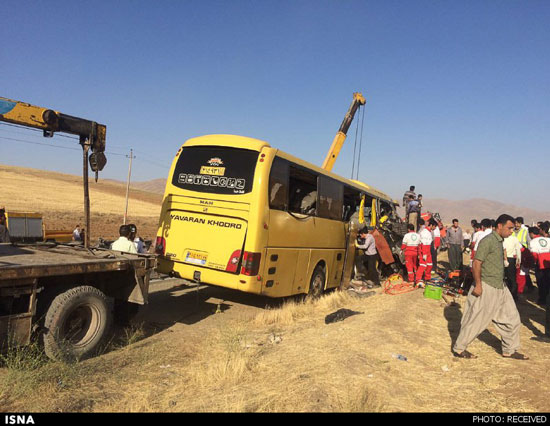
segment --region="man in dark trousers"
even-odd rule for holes
[[[458,219],[453,219],[451,227],[447,229],[447,246],[449,250],[449,259],[450,267],[451,271],[462,270],[463,264],[462,252],[464,247],[464,242],[462,229],[459,227],[459,223]]]
[[[376,246],[374,236],[370,234],[367,227],[365,227],[359,231],[359,236],[356,248],[363,251],[358,260],[363,264],[361,265],[367,268],[367,279],[371,281],[376,286],[380,286],[380,281],[378,271],[376,266],[377,254]]]

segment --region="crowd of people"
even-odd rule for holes
[[[136,224],[120,225],[119,232],[119,238],[110,245],[110,249],[130,253],[144,253],[146,252],[144,240],[138,236]],[[84,228],[81,228],[79,224],[77,224],[73,232],[73,241],[84,241]]]
[[[403,203],[407,211],[408,232],[403,239],[402,248],[405,259],[408,281],[418,288],[431,282],[431,268],[437,268],[437,261],[432,258],[437,255],[436,238],[448,249],[449,271],[461,271],[465,268],[463,255],[468,253],[474,283],[469,292],[460,332],[452,350],[456,356],[464,358],[476,358],[466,348],[492,321],[502,338],[502,356],[523,360],[530,359],[519,351],[519,329],[521,323],[517,305],[524,292],[535,291],[530,274],[533,270],[538,291],[537,304],[546,309],[545,332],[539,339],[550,343],[550,221],[542,221],[530,227],[526,226],[522,217],[514,217],[504,214],[495,219],[471,220],[472,233],[462,230],[457,219],[452,219],[452,226],[445,228],[433,218],[426,223],[422,218],[417,219],[416,214],[420,214],[418,198],[414,194],[414,186],[404,194]]]

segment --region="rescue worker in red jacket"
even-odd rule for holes
[[[546,300],[550,291],[550,238],[546,237],[547,233],[546,227],[540,230],[534,227],[530,227],[529,230],[531,240],[529,244],[529,248],[534,259],[535,267],[535,274],[537,281],[537,286],[539,290],[539,295],[537,303],[542,306],[546,306]]]
[[[402,244],[401,248],[404,253],[405,259],[405,265],[407,270],[408,278],[408,283],[416,283],[415,275],[417,270],[418,265],[419,251],[420,239],[420,235],[415,232],[413,224],[407,224],[408,232],[403,238]]]
[[[433,238],[432,235],[432,231],[437,227],[437,223],[434,219],[430,219],[427,226],[424,226],[425,223],[423,219],[420,219],[419,224],[421,226],[419,234],[420,236],[419,261],[419,267],[416,274],[417,287],[424,287],[423,277],[426,281],[431,279],[431,272],[433,265],[431,251],[431,246]]]

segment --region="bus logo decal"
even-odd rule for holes
[[[224,164],[222,160],[218,157],[214,157],[207,161],[207,163],[211,166],[219,166]]]

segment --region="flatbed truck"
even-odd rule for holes
[[[126,321],[136,307],[147,303],[150,276],[156,265],[156,256],[147,254],[131,254],[96,248],[85,248],[81,246],[57,244],[40,244],[24,245],[0,244],[0,341],[4,349],[29,344],[33,335],[40,335],[47,355],[53,359],[71,360],[84,358],[91,355],[99,349],[115,319]]]
[[[156,256],[147,254],[131,254],[105,249],[90,247],[90,205],[88,185],[88,167],[98,175],[106,163],[105,151],[106,125],[22,102],[0,97],[0,121],[14,125],[43,130],[45,136],[51,137],[55,132],[67,133],[78,136],[83,152],[84,211],[86,219],[86,236],[82,244],[35,243],[26,245],[12,242],[0,244],[0,351],[28,344],[36,334],[43,343],[46,354],[53,359],[72,360],[84,358],[94,354],[101,346],[114,319],[126,320],[139,305],[147,303],[150,276],[156,265]],[[7,204],[10,200],[0,200],[0,204]]]

